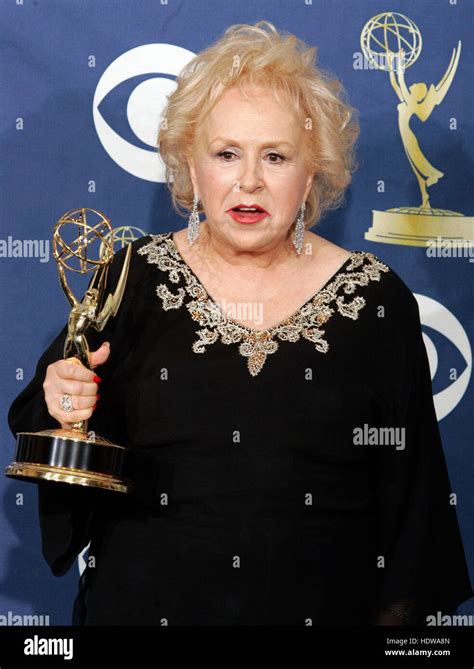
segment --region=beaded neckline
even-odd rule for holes
[[[169,238],[169,240],[172,245],[176,255],[178,256],[182,263],[186,265],[189,271],[193,276],[206,295],[211,307],[219,311],[222,315],[223,319],[252,333],[266,332],[270,333],[287,323],[297,315],[309,302],[313,301],[320,291],[324,290],[332,281],[338,273],[344,269],[351,259],[357,252],[351,252],[347,259],[343,262],[325,283],[309,298],[296,310],[276,324],[269,327],[260,329],[252,328],[243,324],[238,321],[231,318],[224,314],[217,301],[213,299],[208,290],[204,287],[199,279],[187,262],[185,261],[176,244],[171,231]]]
[[[321,288],[293,313],[275,325],[259,330],[246,326],[226,316],[217,303],[211,297],[180,253],[171,232],[150,235],[151,241],[138,249],[139,255],[146,255],[148,263],[156,264],[159,269],[168,272],[170,283],[177,284],[183,278],[185,284],[177,289],[177,293],[171,292],[166,284],[160,283],[156,288],[156,293],[161,299],[165,310],[180,308],[184,304],[192,317],[203,328],[197,331],[198,338],[191,347],[195,353],[204,353],[207,346],[220,340],[225,344],[239,344],[239,353],[248,359],[247,364],[250,374],[255,377],[261,370],[268,356],[278,349],[277,337],[280,341],[297,341],[302,337],[314,343],[316,350],[323,353],[327,352],[329,345],[320,326],[327,322],[336,311],[343,316],[356,320],[360,310],[366,303],[362,295],[345,302],[344,295],[352,294],[358,286],[364,286],[373,280],[380,281],[381,272],[386,272],[390,269],[369,252],[353,251]],[[192,298],[184,303],[186,292]]]

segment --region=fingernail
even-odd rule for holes
[[[94,382],[99,383],[100,383],[101,379],[99,376],[95,375],[94,374],[93,380]]]
[[[96,402],[93,406],[93,410],[97,409],[96,408]]]
[[[110,348],[110,343],[109,341],[105,341],[104,343],[103,341],[103,344],[109,346]]]
[[[100,399],[100,394],[97,394],[96,396],[96,400]]]

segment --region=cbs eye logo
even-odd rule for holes
[[[463,327],[457,318],[441,303],[429,297],[419,294],[414,294],[419,306],[421,324],[430,330],[429,334],[423,330],[423,338],[427,352],[432,380],[435,386],[440,386],[440,390],[434,393],[433,399],[438,422],[447,415],[456,407],[463,397],[470,379],[472,368],[472,351],[468,337]],[[438,351],[442,351],[442,355],[438,355]],[[438,343],[437,347],[434,340]]]
[[[97,134],[106,152],[122,169],[139,178],[154,182],[165,182],[165,167],[157,152],[156,145],[160,119],[166,103],[166,97],[176,88],[175,77],[194,56],[193,52],[178,46],[167,44],[149,44],[134,48],[124,53],[111,63],[101,76],[96,88],[93,101],[93,118]],[[125,110],[112,102],[108,105],[107,97],[123,100],[124,96],[128,97]],[[113,126],[105,119],[106,115],[114,118]]]

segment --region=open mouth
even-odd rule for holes
[[[269,216],[268,212],[258,205],[254,206],[247,206],[239,205],[230,209],[226,212],[237,222],[241,224],[254,224],[259,222]]]
[[[245,206],[243,205],[234,206],[231,210],[235,212],[254,213],[263,213],[268,214],[268,212],[264,209],[258,205]]]
[[[255,203],[251,205],[247,205],[241,204],[227,210],[226,212],[237,222],[243,224],[249,224],[258,223],[266,217],[271,215],[264,208]]]
[[[238,212],[246,212],[253,213],[262,212],[263,214],[263,210],[259,208],[254,208],[248,207],[250,208],[239,207],[235,207],[231,210]]]

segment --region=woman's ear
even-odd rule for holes
[[[308,174],[308,176],[306,182],[304,197],[304,201],[306,201],[308,197],[310,191],[316,174],[316,172]]]
[[[311,188],[316,177],[317,173],[317,171],[315,170],[313,170],[309,172],[307,180],[307,186],[308,190],[306,194],[307,195],[308,195]]]
[[[191,155],[187,157],[188,166],[193,187],[195,193],[198,192],[196,176],[195,168],[194,163],[194,157]]]

